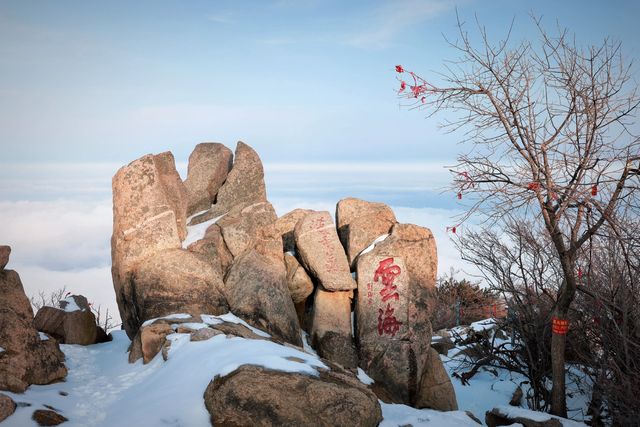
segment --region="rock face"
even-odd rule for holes
[[[112,240],[112,272],[115,291],[123,323],[128,333],[132,334],[137,326],[135,304],[130,297],[136,293],[131,287],[131,277],[139,262],[163,250],[181,248],[181,241],[186,235],[187,192],[176,170],[173,156],[169,152],[156,155],[147,155],[120,169],[113,178],[113,218],[114,222]]]
[[[52,336],[61,343],[68,344],[90,345],[98,342],[98,329],[95,316],[91,311],[90,307],[86,298],[80,295],[73,295],[68,297],[64,300],[60,301],[60,309],[46,306],[39,309],[34,319],[33,324],[37,330],[48,334]]]
[[[67,418],[52,410],[46,410],[40,409],[35,411],[32,415],[32,419],[40,426],[55,426],[63,423],[69,420]]]
[[[288,213],[277,219],[275,226],[277,232],[281,235],[283,242],[283,248],[285,252],[293,252],[296,250],[295,243],[294,228],[298,221],[307,215],[316,211],[305,209],[296,209]]]
[[[0,271],[4,270],[9,261],[11,250],[10,246],[4,245],[0,245]]]
[[[196,146],[189,158],[187,179],[184,182],[188,195],[188,204],[187,215],[192,215],[203,210],[207,210],[216,202],[216,198],[218,191],[224,182],[232,166],[233,160],[233,153],[227,147],[222,144],[216,143],[201,143]]]
[[[353,291],[328,292],[319,287],[315,291],[311,322],[311,336],[313,344],[320,356],[339,364],[346,368],[356,368],[358,361],[352,335],[351,318],[351,303],[353,296]]]
[[[388,206],[382,203],[369,202],[364,200],[353,198],[346,198],[339,201],[336,207],[336,219],[339,237],[346,251],[349,263],[353,268],[355,265],[355,260],[358,254],[372,243],[375,239],[384,234],[388,234],[393,226],[397,221],[393,212]]]
[[[330,214],[326,212],[314,212],[304,217],[297,222],[294,231],[296,245],[301,260],[307,269],[319,282],[326,291],[346,291],[355,289],[357,285],[351,275],[349,265],[343,248],[340,242]]]
[[[339,372],[331,371],[321,371],[318,378],[303,374],[272,371],[259,367],[244,365],[229,375],[212,380],[204,394],[205,404],[211,415],[212,424],[217,425],[242,426],[345,426],[349,425],[368,426],[377,426],[382,419],[381,410],[375,395],[353,377]]]
[[[271,333],[274,337],[298,346],[302,346],[299,325],[294,305],[287,286],[284,266],[275,264],[268,258],[251,249],[235,260],[225,280],[225,294],[231,311],[253,326]]]
[[[0,274],[0,294],[3,302],[0,308],[0,346],[5,350],[0,353],[0,389],[18,393],[23,393],[30,384],[47,384],[63,379],[67,373],[64,363],[64,356],[55,340],[41,340],[37,330],[32,326],[33,312],[29,301],[26,296],[19,275],[13,270],[2,270]]]
[[[371,377],[401,402],[413,405],[421,392],[420,383],[427,368],[432,334],[428,308],[430,292],[435,285],[437,260],[435,242],[431,233],[428,229],[412,225],[395,224],[389,237],[375,246],[370,252],[360,255],[357,262],[358,296],[356,309],[357,325],[357,336],[360,352],[360,365]]]
[[[304,303],[308,297],[313,292],[314,287],[311,279],[294,255],[287,253],[284,256],[287,273],[287,285],[294,304]]]
[[[266,188],[264,182],[264,173],[262,163],[257,153],[249,146],[239,140],[236,147],[234,162],[231,170],[228,174],[226,180],[218,191],[215,205],[207,212],[192,219],[192,224],[200,223],[219,216],[226,213],[236,206],[247,206],[252,204],[266,201]]]
[[[140,262],[130,279],[126,289],[130,290],[131,294],[124,293],[125,301],[131,301],[126,307],[130,310],[128,318],[128,323],[124,324],[128,334],[132,337],[144,320],[164,316],[172,313],[185,312],[193,314],[205,313],[210,314],[222,314],[229,310],[223,292],[223,283],[219,273],[203,256],[180,249],[170,249],[158,253]]]
[[[426,408],[435,409],[443,411],[452,411],[458,409],[457,401],[454,388],[441,360],[437,351],[431,348],[427,361],[422,378],[415,406],[418,408]]]
[[[214,223],[208,227],[203,238],[195,242],[188,246],[188,250],[201,255],[205,257],[210,265],[211,265],[224,277],[233,260],[233,255],[229,250],[225,242],[219,225]]]
[[[15,402],[12,399],[5,395],[0,393],[0,423],[10,416],[15,412],[16,406]]]

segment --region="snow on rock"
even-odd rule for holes
[[[150,325],[156,321],[157,320],[164,319],[169,320],[184,319],[188,319],[192,317],[192,315],[184,313],[180,313],[176,314],[172,314],[167,316],[150,319],[146,321],[142,324],[142,328],[143,327]]]
[[[0,347],[0,353],[4,352],[6,350],[4,348]]]
[[[443,412],[427,409],[416,409],[407,405],[397,404],[388,404],[380,401],[384,420],[380,423],[379,427],[394,427],[410,425],[414,427],[478,427],[478,424],[474,421],[463,411],[455,411]]]
[[[49,340],[48,334],[47,336],[46,334],[42,332],[38,332],[40,340],[43,341]]]
[[[366,385],[370,385],[374,383],[375,381],[366,374],[365,371],[358,367],[357,372],[357,376],[360,381],[364,384]]]
[[[358,257],[367,253],[373,250],[376,244],[377,244],[385,240],[389,235],[390,234],[383,234],[375,239],[368,247],[364,249],[357,255]]]
[[[473,331],[478,332],[482,332],[488,330],[494,329],[496,326],[496,320],[492,318],[488,319],[486,319],[479,321],[471,323],[470,327]]]
[[[225,314],[217,316],[209,315],[201,315],[203,322],[212,325],[218,324],[224,322],[226,322],[243,325],[259,336],[268,338],[272,336],[265,332],[250,325],[243,320],[233,314],[230,312]]]
[[[187,226],[187,235],[185,239],[182,243],[183,249],[187,249],[189,245],[201,239],[205,236],[207,228],[222,218],[225,214],[222,215],[207,221],[191,226]],[[188,224],[193,216],[186,220]],[[197,216],[198,214],[194,215]]]
[[[67,304],[61,304],[61,306],[64,306],[64,310],[65,312],[69,312],[84,311],[77,304],[74,297],[70,296],[61,300],[60,303],[64,302]]]
[[[559,421],[565,427],[585,427],[587,424],[555,416],[550,414],[507,405],[500,405],[493,409],[493,412],[504,416],[510,419],[522,418],[538,422],[543,422],[555,419]]]

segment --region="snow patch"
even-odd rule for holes
[[[309,335],[303,330],[301,330],[301,335],[303,344],[303,348],[306,352],[311,354],[317,356],[317,353],[310,344],[309,341]]]
[[[233,314],[230,312],[223,315],[218,316],[204,315],[201,316],[202,320],[206,323],[213,325],[221,323],[222,321],[236,324],[240,324],[246,327],[256,334],[256,335],[268,338],[272,336],[265,332],[250,325],[243,320]],[[216,322],[211,324],[211,321]]]
[[[69,312],[84,311],[84,309],[81,309],[76,303],[75,299],[72,297],[68,297],[66,298],[61,300],[60,302],[64,302],[67,304],[63,307],[65,312]]]
[[[43,341],[49,340],[49,338],[46,334],[42,332],[38,332],[40,340]]]
[[[5,349],[2,347],[0,347],[0,353],[5,352]]]
[[[553,419],[560,421],[564,427],[585,427],[586,424],[559,417],[546,413],[534,411],[518,407],[507,405],[501,405],[494,408],[500,413],[510,418],[515,418],[520,417],[532,420],[532,421],[541,422],[547,421]]]
[[[487,319],[471,323],[470,328],[476,332],[480,332],[488,330],[494,329],[496,325],[496,319],[490,318],[491,319]]]
[[[368,247],[363,250],[357,255],[358,257],[363,255],[373,250],[376,245],[377,244],[385,240],[389,235],[390,234],[383,234],[375,239]]]
[[[169,320],[182,319],[187,319],[192,318],[192,315],[184,313],[180,313],[176,314],[172,314],[167,316],[155,318],[145,321],[142,325],[142,327],[148,326],[158,320],[163,319]]]
[[[196,225],[191,226],[187,226],[187,235],[185,239],[182,244],[183,249],[187,249],[189,245],[201,239],[205,236],[207,228],[222,218],[225,214],[220,216]]]
[[[368,385],[373,384],[375,381],[366,374],[365,371],[358,367],[357,372],[357,376],[358,378],[363,384]]]
[[[193,330],[199,330],[204,328],[208,328],[209,326],[208,324],[204,323],[186,322],[188,323],[175,324],[171,324],[171,328],[176,329],[180,326]]]
[[[397,404],[389,404],[379,401],[384,419],[379,425],[379,427],[394,427],[410,425],[414,427],[478,427],[478,424],[474,421],[463,411],[453,411],[443,412],[427,409],[416,409],[407,405]]]

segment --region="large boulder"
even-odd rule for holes
[[[16,406],[15,402],[9,397],[4,394],[0,393],[0,423],[10,416],[15,412]]]
[[[297,373],[291,373],[269,370],[257,366],[243,365],[227,376],[213,378],[204,394],[205,405],[211,415],[212,424],[234,426],[345,426],[349,425],[368,426],[377,426],[382,419],[380,406],[375,395],[354,377],[342,371],[330,370],[321,370],[318,377]]]
[[[357,326],[357,338],[359,345],[361,367],[379,384],[400,402],[414,405],[420,391],[420,384],[428,362],[432,332],[429,316],[429,299],[436,280],[437,257],[435,242],[430,230],[413,225],[396,224],[387,238],[378,244],[370,251],[359,256],[357,261],[358,297],[356,306]]]
[[[30,384],[47,384],[61,380],[66,376],[67,371],[64,365],[64,354],[60,351],[57,341],[50,339],[42,339],[32,323],[33,313],[30,302],[26,296],[19,276],[14,270],[2,270],[0,274],[0,294],[2,298],[2,304],[0,308],[0,346],[3,350],[0,354],[0,389],[18,393],[23,393]]]
[[[279,265],[272,260],[254,250],[250,250],[235,259],[225,279],[224,290],[231,311],[236,315],[255,327],[266,331],[276,338],[302,347],[299,324],[293,302],[290,296],[286,279],[286,273],[283,263]]]
[[[171,153],[167,152],[156,155],[147,155],[121,168],[114,176],[112,181],[113,193],[113,233],[111,242],[112,250],[112,272],[115,292],[123,322],[128,329],[137,322],[132,317],[131,300],[126,297],[133,293],[128,287],[134,270],[141,261],[163,250],[180,248],[182,239],[186,236],[187,191],[175,168],[175,162]]]
[[[338,202],[336,208],[336,219],[338,234],[347,254],[350,265],[354,268],[356,258],[359,253],[370,245],[375,239],[384,234],[388,234],[393,226],[397,221],[393,212],[390,207],[382,203],[371,202],[355,198],[345,198]]]
[[[449,376],[440,358],[438,353],[435,349],[431,349],[424,370],[415,406],[418,408],[425,408],[434,409],[442,411],[453,411],[458,409],[457,401],[454,388]]]
[[[307,269],[319,282],[326,291],[348,291],[356,288],[357,284],[352,277],[347,259],[343,248],[340,242],[330,214],[326,211],[310,213],[298,221],[294,230],[296,245],[300,259]]]
[[[215,204],[207,212],[197,216],[191,220],[191,224],[197,224],[215,218],[228,212],[233,208],[237,206],[247,206],[252,204],[266,201],[266,189],[264,181],[264,172],[262,163],[257,153],[249,146],[239,140],[236,147],[234,160],[232,169],[228,174],[224,183],[219,189],[217,195]]]
[[[295,252],[295,243],[294,228],[298,221],[307,215],[316,211],[305,209],[296,209],[278,218],[275,224],[276,231],[281,235],[283,242],[283,250],[286,252]]]
[[[314,295],[314,301],[311,316],[311,336],[314,347],[320,356],[347,368],[356,368],[358,361],[352,334],[351,311],[353,291],[341,291],[329,292],[318,286]]]
[[[224,182],[232,166],[233,160],[233,153],[227,147],[222,144],[216,143],[202,143],[197,145],[189,157],[187,178],[184,183],[188,193],[188,206],[187,215],[192,215],[198,212],[209,209],[216,200],[217,193]]]
[[[60,342],[66,344],[90,345],[98,342],[98,329],[95,316],[92,312],[86,298],[80,295],[72,295],[60,301],[60,308],[50,307],[46,306],[39,309],[34,319],[34,325],[37,330],[48,334],[52,336]]]
[[[159,252],[139,262],[123,289],[121,312],[123,319],[123,326],[130,338],[134,337],[138,328],[146,320],[178,312],[197,314],[205,313],[214,314],[221,314],[227,311],[228,307],[222,291],[223,283],[220,274],[215,267],[208,262],[207,258],[199,254],[180,249],[170,249]]]

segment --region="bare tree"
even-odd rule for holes
[[[639,205],[637,175],[640,168],[640,140],[632,132],[632,123],[639,101],[630,66],[622,54],[620,44],[606,39],[599,45],[581,49],[565,29],[552,36],[534,19],[539,31],[538,43],[527,41],[512,43],[509,36],[496,44],[491,43],[484,28],[478,25],[481,43],[475,47],[463,25],[458,19],[459,40],[450,44],[460,53],[460,59],[447,64],[442,84],[435,85],[399,66],[400,94],[410,107],[429,109],[430,115],[448,109],[461,115],[444,123],[447,130],[464,132],[468,153],[460,155],[457,163],[451,170],[454,175],[453,190],[469,204],[466,213],[460,219],[460,223],[475,215],[486,228],[500,227],[507,222],[516,223],[530,222],[548,237],[561,271],[561,282],[553,297],[552,320],[557,326],[551,340],[552,374],[551,413],[566,417],[565,366],[566,332],[563,328],[583,274],[577,262],[581,248],[606,224],[613,230],[619,230],[619,211],[625,207],[636,210]],[[450,229],[455,233],[460,224]]]

